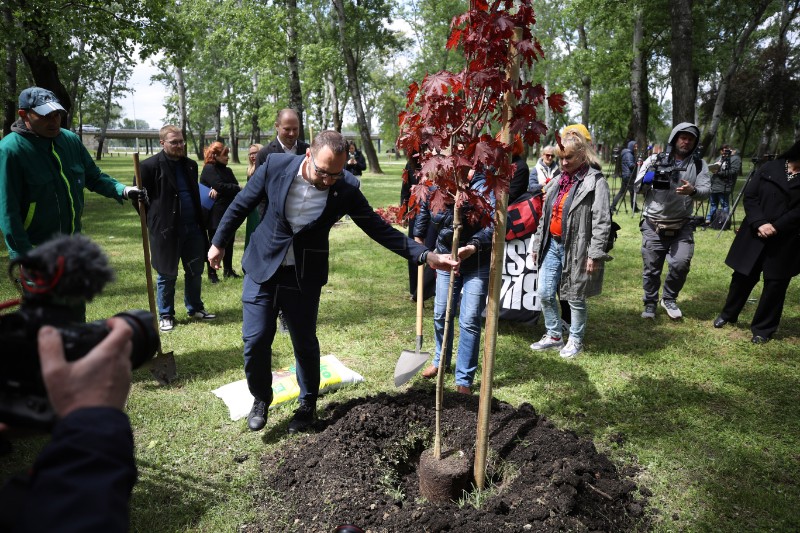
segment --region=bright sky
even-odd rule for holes
[[[166,111],[163,105],[166,95],[166,89],[160,82],[150,82],[150,77],[158,73],[158,69],[152,65],[151,59],[135,65],[129,85],[133,90],[117,101],[122,107],[123,117],[132,119],[145,120],[151,128],[158,129],[165,123]]]

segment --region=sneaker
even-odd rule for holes
[[[562,337],[568,335],[570,328],[570,324],[566,320],[562,318],[561,323]]]
[[[287,430],[289,434],[294,434],[307,431],[312,428],[313,424],[316,419],[316,408],[315,403],[303,401],[301,399],[299,408],[295,410],[294,415],[288,426]]]
[[[204,320],[212,320],[216,318],[215,314],[208,313],[205,309],[202,309],[189,314],[189,317]]]
[[[661,299],[661,306],[666,310],[669,317],[674,320],[682,319],[682,313],[674,300]]]
[[[247,420],[249,429],[253,431],[259,431],[265,427],[267,419],[267,407],[265,402],[258,399],[254,399],[253,405],[248,415]]]
[[[571,338],[570,338],[564,347],[560,351],[560,356],[565,359],[571,359],[577,356],[581,352],[583,351],[583,346],[581,342],[575,341]]]
[[[552,337],[547,334],[545,334],[540,340],[530,345],[530,348],[535,351],[560,348],[564,346],[563,338],[557,337]]]
[[[641,317],[647,319],[654,319],[656,312],[656,305],[653,303],[645,303],[643,313],[642,311]]]
[[[159,323],[159,327],[160,331],[164,331],[164,332],[173,330],[175,326],[175,321],[174,317],[167,315],[160,317]]]

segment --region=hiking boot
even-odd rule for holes
[[[579,353],[583,351],[583,344],[570,338],[567,343],[560,351],[560,357],[567,359],[571,359],[576,357]]]
[[[173,316],[167,315],[160,317],[159,324],[159,330],[165,332],[170,331],[174,329],[175,325],[175,320]]]
[[[545,334],[540,340],[530,345],[530,348],[535,351],[560,348],[564,347],[564,343],[561,337],[552,337],[547,334]]]
[[[455,389],[457,393],[467,395],[472,395],[473,393],[471,389],[471,387],[467,386],[460,385],[456,385]]]
[[[642,311],[641,317],[647,319],[654,319],[656,312],[656,305],[653,303],[645,303],[643,313]]]
[[[265,402],[258,399],[254,399],[253,405],[248,415],[247,420],[249,429],[253,431],[259,431],[265,427],[267,419],[267,407]]]
[[[438,367],[433,365],[429,365],[426,369],[422,371],[421,375],[426,379],[432,379],[438,376]]]
[[[205,309],[202,309],[189,314],[189,317],[204,320],[212,320],[216,318],[215,314],[208,313]]]
[[[666,310],[669,317],[674,320],[682,319],[682,313],[674,300],[661,299],[661,306]]]
[[[294,434],[307,431],[312,428],[313,424],[316,419],[316,407],[315,403],[302,400],[300,402],[299,408],[294,411],[294,415],[288,426],[287,430],[289,434]]]

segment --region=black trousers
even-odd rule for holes
[[[791,278],[783,279],[764,279],[763,288],[759,302],[751,323],[751,332],[755,335],[770,338],[777,330],[782,314],[786,294]],[[760,279],[762,267],[760,261],[752,274],[748,275],[734,271],[732,277],[726,301],[720,316],[730,322],[736,322],[753,289]]]

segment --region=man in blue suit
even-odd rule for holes
[[[281,310],[290,333],[295,353],[300,404],[287,428],[291,434],[309,429],[315,420],[320,378],[320,348],[316,328],[321,289],[328,281],[329,233],[335,222],[347,214],[373,240],[408,260],[413,259],[437,269],[449,269],[458,265],[447,255],[433,252],[394,229],[377,215],[359,189],[357,179],[344,169],[347,157],[347,142],[336,131],[322,131],[303,155],[271,154],[250,179],[223,216],[208,253],[209,262],[213,268],[219,268],[226,244],[251,210],[265,199],[267,203],[265,215],[253,234],[242,261],[245,274],[243,285],[243,314],[244,366],[249,389],[254,397],[254,404],[248,416],[248,427],[256,432],[266,425],[266,411],[272,400],[271,347],[276,331],[276,317]]]

